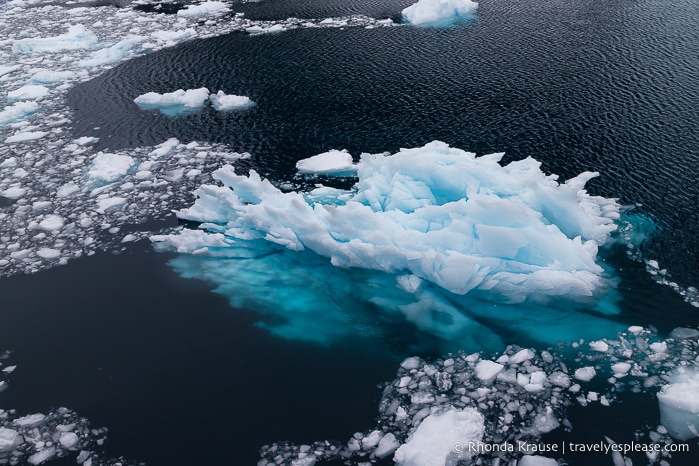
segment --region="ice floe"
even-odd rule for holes
[[[218,111],[227,112],[231,111],[242,110],[253,107],[257,104],[247,96],[231,95],[226,94],[222,91],[218,91],[218,94],[210,94],[210,100],[213,108]]]
[[[296,163],[297,170],[301,173],[306,173],[341,176],[347,176],[354,175],[357,170],[350,153],[345,150],[332,150],[327,152],[320,154],[301,160]]]
[[[223,14],[228,12],[229,8],[226,3],[218,1],[206,1],[198,5],[189,5],[177,12],[177,15],[182,17],[195,18],[207,16],[215,14]]]
[[[184,90],[180,89],[173,92],[161,94],[154,92],[150,92],[137,97],[133,100],[139,107],[145,110],[153,109],[157,109],[162,113],[168,116],[181,116],[195,113],[203,108],[204,105],[209,98],[209,90],[206,88]]]
[[[447,25],[457,21],[472,18],[478,7],[478,3],[471,0],[419,0],[418,2],[402,10],[402,15],[405,20],[411,24],[416,25]]]

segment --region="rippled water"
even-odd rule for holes
[[[692,20],[699,8],[695,2],[677,2],[670,9],[664,2],[525,2],[482,2],[476,22],[456,29],[401,28],[329,30],[301,30],[259,37],[235,34],[191,43],[134,60],[72,91],[69,97],[76,111],[75,133],[100,136],[103,149],[160,143],[169,137],[223,142],[254,155],[250,165],[275,180],[291,178],[296,160],[333,148],[345,148],[354,153],[392,151],[437,139],[480,153],[505,151],[509,160],[532,156],[543,162],[545,170],[567,178],[587,169],[601,172],[603,176],[592,184],[593,191],[628,204],[640,204],[663,228],[662,237],[649,246],[648,256],[656,259],[687,286],[699,281],[697,240],[699,191],[695,167],[699,159],[699,99],[696,54],[699,32]],[[209,109],[198,115],[176,120],[138,110],[131,100],[140,93],[204,86],[249,96],[259,104],[253,111],[224,115]],[[272,4],[261,3],[258,8],[274,9]]]

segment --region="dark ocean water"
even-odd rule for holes
[[[112,150],[160,143],[169,138],[221,142],[254,155],[242,164],[278,181],[291,180],[297,160],[334,148],[358,153],[392,151],[437,140],[481,154],[505,150],[507,161],[532,156],[542,162],[544,170],[568,178],[588,169],[603,174],[589,185],[590,191],[636,205],[658,223],[659,233],[644,246],[644,257],[657,260],[684,286],[699,284],[699,27],[699,3],[692,1],[507,0],[481,2],[476,21],[454,28],[308,29],[255,37],[240,33],[189,43],[130,61],[70,91],[75,136],[98,135],[100,149]],[[2,321],[0,340],[19,367],[3,397],[4,404],[27,414],[66,405],[111,431],[105,451],[155,465],[254,465],[260,445],[280,440],[303,442],[325,439],[347,440],[354,432],[372,427],[380,392],[376,385],[392,379],[405,348],[367,340],[362,346],[325,348],[281,340],[253,325],[259,319],[253,309],[233,309],[204,282],[180,279],[167,265],[168,255],[153,253],[147,244],[138,243],[122,255],[100,254],[30,276],[1,279]],[[654,284],[642,265],[626,258],[623,250],[613,250],[606,259],[617,269],[623,322],[655,326],[665,333],[679,325],[697,326],[697,312],[669,288]],[[177,120],[137,109],[132,99],[142,93],[201,87],[249,96],[259,104],[247,112],[223,114],[206,107],[201,113]],[[266,1],[235,7],[253,19],[338,16],[352,13],[394,18],[409,2],[316,1],[294,2]],[[575,412],[576,440],[596,440],[598,420],[636,426],[644,419],[657,419],[657,406],[646,399],[632,400],[610,412]],[[589,457],[571,458],[571,464],[588,464]]]

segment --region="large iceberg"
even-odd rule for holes
[[[409,23],[415,25],[447,25],[457,21],[471,18],[478,7],[478,3],[471,0],[419,0],[418,2],[402,10],[402,17]]]
[[[501,166],[502,153],[479,157],[436,141],[417,149],[403,149],[392,156],[363,154],[356,167],[358,179],[353,191],[322,187],[308,193],[283,192],[253,171],[245,177],[226,165],[213,175],[224,186],[204,185],[195,192],[198,198],[193,206],[177,213],[181,219],[200,223],[200,229],[152,237],[158,247],[190,254],[172,262],[181,274],[212,280],[237,308],[255,302],[257,308],[285,319],[284,336],[321,340],[352,331],[347,306],[358,301],[402,318],[432,335],[473,348],[474,339],[499,341],[485,322],[550,343],[568,337],[551,326],[583,327],[600,335],[619,329],[601,315],[615,312],[614,305],[599,305],[611,288],[612,281],[597,259],[598,248],[607,242],[616,227],[620,206],[615,200],[589,195],[583,187],[596,173],[584,173],[564,183],[541,171],[539,161],[529,158]],[[579,306],[600,314],[570,312]]]

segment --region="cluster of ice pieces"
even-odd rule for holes
[[[428,25],[449,25],[455,22],[472,18],[478,7],[478,3],[471,0],[418,0],[418,2],[402,10],[402,16],[410,24],[423,26]]]
[[[92,254],[100,247],[117,247],[122,242],[134,241],[143,235],[137,231],[122,234],[122,228],[153,218],[158,218],[175,206],[184,204],[190,198],[192,189],[201,183],[205,172],[249,155],[230,152],[224,146],[195,143],[183,144],[174,138],[154,147],[144,147],[113,152],[92,151],[90,145],[96,142],[94,138],[64,139],[52,134],[41,148],[33,148],[24,152],[14,151],[12,147],[0,147],[0,154],[7,154],[0,166],[0,195],[7,199],[7,205],[0,207],[0,274],[7,275],[18,272],[33,272],[48,266],[65,263],[69,259]]]
[[[111,155],[98,153],[92,148],[95,138],[70,136],[71,115],[65,99],[66,91],[76,84],[90,79],[125,60],[194,39],[212,37],[235,31],[254,33],[303,28],[379,27],[396,25],[390,20],[379,20],[363,16],[317,19],[290,18],[278,21],[252,21],[237,13],[230,13],[228,4],[211,1],[181,9],[175,14],[164,14],[110,6],[83,6],[38,0],[14,0],[0,4],[0,139],[0,275],[36,271],[120,242],[121,227],[149,218],[161,218],[174,208],[181,207],[201,175],[221,166],[221,160],[231,161],[239,157],[220,146],[167,143],[161,148],[140,148]],[[219,93],[210,97],[214,108],[225,112],[253,104],[246,98]],[[114,176],[109,182],[99,177],[100,166],[113,163]],[[49,214],[61,221],[44,222]],[[123,239],[132,240],[134,235],[128,234]],[[166,151],[163,156],[148,155]]]
[[[675,329],[667,340],[659,340],[656,332],[639,327],[631,327],[614,338],[590,342],[582,341],[542,351],[509,346],[502,354],[487,359],[481,354],[457,353],[431,362],[414,356],[403,361],[394,380],[385,385],[379,406],[378,425],[370,431],[358,432],[348,442],[320,441],[306,446],[283,442],[262,447],[260,465],[312,465],[321,460],[344,460],[359,464],[369,464],[376,459],[391,458],[400,466],[449,465],[471,458],[470,464],[533,464],[539,465],[558,464],[551,454],[540,451],[542,436],[562,426],[568,430],[573,428],[566,411],[574,402],[584,406],[594,403],[607,406],[621,398],[625,392],[642,393],[651,396],[667,381],[674,381],[658,394],[662,414],[662,425],[637,436],[639,441],[651,444],[668,444],[696,436],[699,389],[696,374],[679,381],[675,373],[690,372],[698,367],[699,331],[692,329]],[[670,455],[660,449],[642,457],[649,464],[669,464]],[[623,458],[619,453],[613,464],[631,464],[632,458]],[[601,442],[605,432],[599,431]],[[619,426],[604,426],[611,430]]]
[[[79,465],[88,466],[126,466],[133,463],[123,459],[107,458],[98,451],[106,440],[107,428],[91,428],[89,421],[67,408],[61,407],[46,414],[38,413],[21,416],[14,410],[0,409],[0,464],[17,465],[21,464],[36,465],[58,458],[73,456]],[[10,354],[6,352],[0,355],[0,375],[7,376],[16,370],[16,366],[4,365]],[[7,380],[0,380],[0,393],[8,387]]]
[[[133,100],[140,108],[146,110],[157,109],[165,115],[173,117],[184,116],[192,114],[200,111],[208,100],[210,100],[215,110],[228,112],[227,111],[241,110],[253,107],[257,104],[247,96],[228,95],[221,91],[216,94],[211,94],[207,88],[203,88],[183,90],[182,89],[169,93],[162,94],[151,92],[139,96]]]

